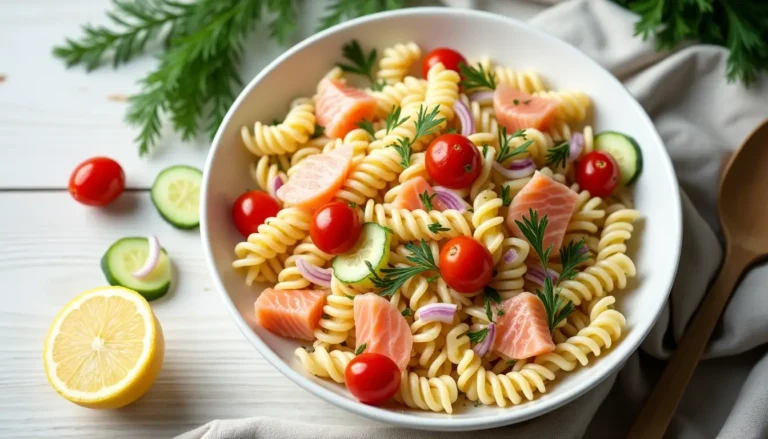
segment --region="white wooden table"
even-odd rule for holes
[[[172,135],[164,136],[164,146],[149,158],[138,158],[132,129],[122,123],[126,104],[119,98],[136,91],[135,83],[155,62],[148,56],[114,72],[110,67],[88,74],[79,68],[68,70],[51,55],[51,48],[68,36],[78,36],[81,22],[103,23],[108,0],[0,0],[0,278],[3,282],[0,295],[0,437],[92,437],[129,438],[170,437],[214,419],[256,416],[272,416],[292,420],[331,424],[361,425],[373,423],[322,401],[299,388],[269,365],[239,333],[213,286],[204,262],[198,231],[177,231],[158,217],[147,194],[156,173],[166,166],[183,163],[203,167],[208,145],[204,140],[185,145]],[[106,283],[99,267],[100,257],[113,241],[123,236],[157,234],[178,265],[176,293],[152,305],[164,329],[166,341],[165,363],[159,379],[147,395],[129,407],[113,411],[95,411],[76,406],[59,397],[46,381],[41,355],[45,334],[56,313],[78,293]],[[77,163],[94,155],[107,155],[117,160],[126,171],[128,190],[117,202],[105,209],[88,208],[75,202],[66,191],[69,174]],[[260,48],[248,58],[243,77],[248,79],[283,50],[273,44],[263,45],[264,32],[259,33],[250,47]],[[304,37],[310,33],[321,4],[312,0],[308,16],[301,19]],[[541,7],[520,3],[518,18],[527,18]]]

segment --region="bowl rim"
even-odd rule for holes
[[[315,42],[335,33],[370,22],[402,16],[428,16],[439,15],[470,16],[484,20],[492,20],[522,28],[562,50],[578,52],[585,62],[607,72],[611,79],[626,91],[629,102],[641,115],[641,120],[658,144],[665,145],[651,119],[635,98],[618,79],[586,54],[571,44],[520,20],[484,11],[445,7],[416,7],[372,14],[347,21],[313,35],[296,44],[263,68],[243,89],[227,112],[212,142],[204,168],[200,210],[201,221],[200,232],[207,266],[212,275],[216,287],[238,328],[245,337],[271,365],[301,388],[322,399],[350,412],[379,422],[417,429],[443,431],[462,431],[494,428],[521,422],[548,413],[573,401],[595,387],[621,368],[626,361],[639,347],[648,335],[661,314],[670,294],[679,263],[682,243],[682,216],[679,186],[673,184],[673,208],[668,219],[668,224],[676,240],[667,250],[674,252],[674,264],[667,266],[664,299],[644,326],[633,327],[633,331],[642,332],[641,336],[636,338],[623,358],[609,355],[601,359],[601,363],[608,363],[608,372],[576,384],[566,391],[553,392],[545,404],[521,404],[516,409],[496,416],[463,418],[459,417],[423,417],[409,413],[366,405],[343,396],[326,388],[294,369],[280,358],[251,328],[241,315],[229,296],[216,268],[208,233],[207,204],[209,178],[213,160],[221,144],[224,128],[253,88],[275,68],[287,59]],[[663,170],[672,181],[678,181],[667,150],[663,148],[662,162]]]

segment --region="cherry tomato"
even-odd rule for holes
[[[609,196],[617,186],[619,181],[619,169],[615,160],[611,155],[601,151],[593,151],[580,160],[577,166],[577,181],[581,189],[588,190],[592,196],[603,197]]]
[[[264,223],[267,218],[276,216],[280,210],[280,206],[277,201],[264,191],[256,190],[252,190],[244,193],[237,198],[232,207],[232,215],[233,221],[237,229],[243,236],[247,237],[252,233],[256,233],[259,226]]]
[[[104,206],[115,200],[125,190],[125,177],[122,167],[115,161],[106,157],[93,157],[79,164],[72,173],[69,182],[69,191],[73,198],[80,203],[92,206]]]
[[[346,204],[341,202],[332,202],[327,204],[315,212],[310,228],[310,235],[314,244],[322,251],[329,254],[341,254],[350,250],[356,243],[360,235],[362,226],[357,213],[350,207]]]
[[[382,404],[394,396],[400,387],[401,373],[396,363],[387,356],[376,353],[362,353],[351,360],[347,366],[344,373],[346,387],[356,398],[365,404],[374,405]]]
[[[458,189],[470,187],[480,174],[482,169],[482,160],[479,150],[468,138],[458,134],[443,134],[432,141],[426,152],[426,168],[430,178],[440,185],[450,188]]]
[[[424,78],[426,78],[431,67],[438,63],[442,63],[446,69],[459,72],[459,64],[462,63],[466,65],[467,63],[466,59],[459,53],[449,48],[438,48],[426,55],[422,65],[422,73]]]
[[[492,256],[487,248],[475,239],[467,236],[461,236],[452,239],[441,249],[439,266],[441,276],[448,286],[460,293],[472,293],[481,289],[489,283],[493,276],[493,263]]]

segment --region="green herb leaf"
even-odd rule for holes
[[[467,208],[466,211],[472,213],[474,213],[474,209],[471,207],[469,208]]]
[[[533,144],[533,140],[529,140],[511,150],[510,149],[510,143],[513,139],[518,138],[527,139],[524,129],[515,131],[512,135],[508,136],[505,127],[502,127],[498,133],[499,150],[497,154],[496,161],[502,164],[509,159],[527,151],[528,147]]]
[[[411,142],[409,138],[405,137],[397,140],[395,144],[388,145],[397,150],[401,157],[400,165],[404,168],[410,167],[411,147]]]
[[[450,128],[445,131],[446,134],[454,134],[458,132],[456,128]]]
[[[497,304],[501,304],[501,298],[497,290],[487,285],[484,289],[484,293],[483,298],[486,315],[488,318],[489,322],[494,322],[493,315],[491,305],[491,301]]]
[[[364,119],[356,123],[356,125],[360,128],[364,130],[373,138],[375,138],[375,129],[372,122]]]
[[[487,336],[489,331],[488,332],[488,328],[484,328],[480,330],[475,332],[471,331],[467,334],[469,338],[471,343],[479,343],[483,341]]]
[[[345,295],[346,297],[351,300],[354,300],[354,296],[346,294]]]
[[[416,129],[416,133],[413,141],[417,141],[420,137],[434,133],[438,129],[440,124],[444,122],[445,118],[439,117],[439,105],[435,105],[431,112],[427,113],[427,108],[423,105],[419,107],[419,111],[415,125]]]
[[[376,48],[366,54],[357,40],[353,40],[342,47],[342,55],[348,63],[337,64],[344,72],[361,75],[367,77],[372,83],[376,82],[373,72],[376,63],[377,55]]]
[[[353,201],[351,201],[347,203],[350,208],[355,209],[357,207],[357,203]]]
[[[546,155],[546,164],[556,167],[566,167],[570,152],[570,146],[567,141],[559,144],[555,146],[548,151]]]
[[[364,343],[358,347],[355,352],[356,357],[357,356],[363,353],[365,350],[368,344]]]
[[[444,227],[443,227],[441,223],[436,221],[437,222],[432,223],[428,225],[428,228],[431,232],[436,234],[440,232],[450,231],[450,228]]]
[[[519,103],[519,100],[517,99],[513,99],[513,103],[516,107]]]
[[[482,146],[482,153],[483,157],[486,157],[489,149],[489,147],[487,144]]]
[[[419,198],[423,204],[426,211],[432,211],[433,209],[432,199],[436,196],[436,193],[429,194],[429,192],[425,190],[423,193],[419,194]]]
[[[386,297],[391,297],[407,280],[416,275],[429,271],[435,271],[439,273],[439,269],[435,262],[430,247],[423,238],[418,245],[410,242],[404,246],[411,254],[405,258],[414,265],[413,266],[390,268],[385,268],[380,271],[385,276],[382,278],[377,274],[370,263],[366,260],[366,264],[371,274],[371,281],[375,287],[383,289],[377,294]]]
[[[505,364],[510,367],[515,365],[517,361],[518,360],[507,360]]]
[[[397,106],[392,108],[391,112],[387,115],[385,120],[386,126],[386,134],[388,134],[395,129],[404,123],[409,119],[409,116],[405,116],[402,118],[400,118],[401,112],[401,107]]]
[[[510,205],[512,201],[512,197],[510,195],[510,189],[508,185],[502,185],[500,190],[501,192],[502,205],[505,207],[511,206]]]
[[[459,84],[467,91],[480,88],[495,89],[496,85],[496,79],[495,74],[491,71],[486,71],[482,65],[478,63],[476,68],[463,63],[459,63],[459,67],[460,73],[463,79]]]
[[[411,309],[406,307],[401,313],[401,315],[405,317],[410,316],[412,315],[412,311]]]
[[[589,259],[583,240],[581,238],[578,242],[570,241],[564,246],[559,251],[562,267],[562,271],[558,279],[558,283],[564,280],[569,280],[576,276],[577,272],[576,267]]]

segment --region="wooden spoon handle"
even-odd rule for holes
[[[636,420],[629,435],[629,439],[661,439],[680,401],[721,314],[742,273],[747,267],[752,259],[749,254],[738,248],[734,249],[729,248],[726,253],[722,268],[679,343],[661,377]]]

